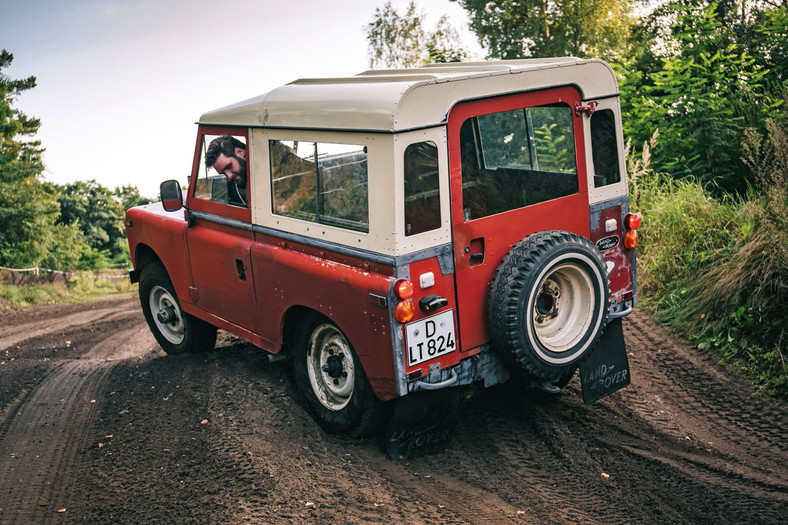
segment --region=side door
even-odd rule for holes
[[[461,351],[468,352],[489,342],[487,324],[488,294],[495,272],[502,259],[514,244],[532,233],[549,230],[562,230],[589,237],[589,211],[582,117],[575,114],[574,106],[582,100],[579,91],[571,86],[461,103],[453,108],[448,120],[451,203],[456,289]]]
[[[250,253],[255,237],[251,227],[251,209],[246,197],[252,195],[251,178],[246,171],[249,155],[245,153],[249,138],[246,129],[213,127],[200,127],[194,158],[194,165],[188,197],[190,225],[186,232],[191,278],[189,293],[195,306],[255,334],[259,332],[257,309]],[[232,147],[220,146],[223,141],[229,142]],[[225,152],[217,156],[217,147]]]

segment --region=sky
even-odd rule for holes
[[[45,180],[61,184],[94,179],[109,189],[125,185],[136,185],[144,197],[157,197],[159,182],[174,178],[185,184],[191,168],[197,121],[203,113],[258,95],[299,78],[347,76],[369,69],[365,25],[371,22],[376,8],[383,8],[384,0],[0,0],[0,46],[14,55],[13,63],[1,72],[14,80],[35,76],[38,86],[19,95],[13,106],[43,123],[35,138],[44,146]],[[429,29],[446,13],[473,60],[483,58],[463,9],[451,0],[415,0],[417,7],[425,13]],[[393,6],[403,15],[409,0],[391,0]]]

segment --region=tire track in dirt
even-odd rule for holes
[[[79,312],[61,317],[51,318],[18,325],[3,326],[3,334],[0,338],[0,351],[11,347],[24,341],[62,331],[66,328],[73,328],[92,324],[103,323],[118,319],[127,317],[133,312],[139,311],[139,307],[127,307],[120,311],[116,308],[109,308]]]
[[[578,399],[579,392],[567,393],[565,397],[551,399],[534,392],[518,392],[516,387],[509,386],[484,394],[480,400],[471,403],[462,417],[474,423],[458,428],[455,460],[444,474],[462,479],[470,486],[496,495],[511,508],[519,510],[516,515],[524,523],[630,523],[632,518],[619,506],[607,506],[599,503],[610,489],[587,441],[590,435],[578,424],[578,414],[583,408]],[[431,469],[445,468],[434,458],[425,458]]]
[[[225,334],[213,353],[140,360],[139,337],[149,337],[141,318],[108,321],[121,335],[104,339],[96,329],[70,330],[66,335],[80,347],[67,353],[80,359],[53,360],[63,352],[62,337],[29,339],[17,355],[38,362],[48,357],[49,375],[32,394],[19,397],[30,411],[34,395],[57,397],[82,408],[72,419],[77,428],[47,441],[66,440],[73,452],[60,453],[58,487],[46,487],[48,472],[41,468],[26,482],[34,495],[23,504],[30,518],[0,512],[0,523],[86,522],[91,523],[384,523],[460,525],[475,523],[688,523],[783,523],[788,511],[788,461],[785,444],[787,403],[781,399],[764,399],[691,348],[676,343],[644,315],[634,314],[624,321],[633,380],[632,386],[590,405],[583,405],[577,377],[557,397],[531,391],[514,381],[484,391],[461,406],[452,444],[437,454],[404,462],[389,462],[379,441],[355,440],[324,434],[293,397],[288,363],[269,363],[264,352]],[[6,425],[0,425],[0,456],[5,456]],[[0,477],[0,508],[8,489]],[[53,380],[74,384],[67,392]]]
[[[711,360],[675,343],[661,330],[640,315],[634,317],[628,336],[633,343],[653,350],[636,357],[644,373],[635,378],[636,387],[622,394],[623,404],[633,407],[644,421],[652,425],[655,433],[684,443],[686,447],[666,446],[665,459],[701,476],[712,476],[708,481],[744,491],[750,486],[753,491],[767,494],[777,501],[788,502],[788,419],[785,415],[788,407],[782,400],[761,398],[753,394],[747,395],[731,388],[732,384]],[[651,400],[664,413],[658,418],[651,418],[652,411],[644,409],[644,404],[632,402],[637,398]],[[699,450],[687,449],[688,442]],[[632,451],[640,449],[634,444]],[[663,424],[667,417],[669,425]]]
[[[292,397],[292,386],[283,378],[289,374],[289,364],[265,364],[257,368],[263,379],[241,386],[229,376],[236,374],[225,368],[225,375],[214,376],[208,386],[210,412],[207,417],[218,435],[211,439],[211,455],[230,467],[239,483],[235,495],[239,519],[255,523],[319,522],[333,523],[430,523],[453,524],[518,522],[518,510],[491,493],[439,473],[426,474],[412,471],[412,465],[389,462],[376,442],[365,440],[361,441],[323,434]],[[282,438],[283,431],[287,436],[298,435],[301,439],[294,441]],[[333,456],[331,450],[342,450]]]
[[[415,513],[421,508],[421,523],[429,523],[435,517],[428,513],[424,513],[424,509],[441,509],[440,523],[453,524],[480,523],[527,523],[524,511],[506,502],[496,493],[486,490],[484,485],[473,484],[457,477],[452,473],[444,473],[437,469],[427,468],[425,472],[420,465],[408,464],[384,464],[385,458],[371,454],[364,457],[372,468],[382,472],[387,485],[394,487],[407,487]]]
[[[140,321],[125,331],[109,334],[78,359],[65,359],[55,364],[30,394],[24,398],[0,428],[0,503],[0,522],[9,524],[20,523],[57,523],[63,521],[79,467],[80,454],[89,436],[96,400],[113,365],[122,360],[141,356],[155,347],[155,342],[146,325],[138,308],[133,308],[129,299],[123,308],[108,308],[81,312],[56,318],[18,325],[11,335],[4,336],[0,345],[12,345],[48,334],[55,335],[72,327],[91,323],[95,328],[111,327],[111,322],[137,316]]]

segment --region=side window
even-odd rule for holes
[[[441,224],[438,161],[438,152],[436,144],[432,140],[409,145],[406,149],[404,155],[404,176],[405,230],[406,236],[417,234],[439,228]]]
[[[242,207],[248,207],[246,147],[245,137],[229,135],[203,135],[201,146],[201,157],[197,180],[194,186],[194,198]]]
[[[592,152],[594,169],[594,186],[599,187],[620,182],[622,177],[619,171],[619,161],[614,114],[612,110],[604,109],[593,113],[590,120]]]
[[[363,232],[369,232],[367,156],[365,147],[358,145],[272,140],[269,144],[272,181],[273,213],[280,215]]]
[[[578,187],[572,112],[568,104],[561,103],[543,106],[524,108],[468,118],[461,127],[460,136],[464,221],[471,220],[577,193]]]

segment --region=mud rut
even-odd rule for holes
[[[216,351],[200,356],[165,356],[149,334],[135,297],[123,296],[91,305],[53,306],[0,313],[0,523],[448,523],[786,523],[788,508],[788,402],[763,398],[692,349],[676,343],[641,312],[627,318],[624,325],[632,371],[632,386],[593,405],[583,406],[576,377],[558,397],[535,393],[513,383],[480,392],[462,405],[452,444],[445,452],[403,463],[389,462],[376,440],[358,441],[323,434],[303,411],[294,396],[287,363],[270,363],[261,351],[222,333]]]

